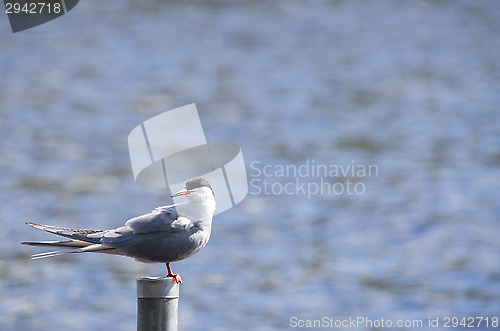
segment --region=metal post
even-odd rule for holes
[[[138,302],[137,309],[137,331],[177,331],[177,317],[179,293],[179,285],[170,278],[150,277],[137,277],[137,298]]]

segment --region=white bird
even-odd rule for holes
[[[54,251],[32,255],[32,259],[36,259],[60,255],[66,253],[94,252],[124,255],[146,263],[165,263],[168,273],[167,277],[172,277],[174,281],[180,284],[181,280],[180,276],[172,273],[169,263],[186,259],[201,250],[207,243],[210,237],[212,220],[216,205],[214,192],[208,181],[200,177],[191,179],[187,182],[185,188],[176,193],[172,197],[185,195],[188,201],[174,205],[158,207],[150,213],[130,219],[121,227],[111,230],[85,230],[64,228],[27,222],[29,226],[68,238],[72,240],[57,241],[22,242],[26,245],[51,247],[74,248],[69,251]]]

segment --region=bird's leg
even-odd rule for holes
[[[166,267],[168,272],[168,275],[165,277],[170,277],[174,278],[172,280],[173,282],[177,282],[178,284],[182,284],[182,281],[180,275],[176,274],[173,274],[170,268],[169,263],[166,263]]]

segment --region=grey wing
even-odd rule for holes
[[[193,251],[191,247],[197,245],[189,240],[190,235],[198,230],[197,223],[192,223],[184,217],[179,217],[176,211],[175,207],[164,207],[156,209],[151,213],[134,218],[126,222],[124,226],[107,232],[101,239],[102,245],[117,249],[120,254],[126,255],[137,259],[144,262],[162,262],[178,260],[184,255],[183,250]]]
[[[179,218],[176,210],[174,206],[167,206],[165,207],[161,207],[154,210],[150,213],[133,218],[127,221],[124,226],[117,228],[118,229],[108,231],[102,238],[102,243],[114,247],[113,243],[117,243],[135,236],[146,234],[161,233],[175,231],[175,225]]]
[[[150,213],[133,218],[129,220],[125,223],[125,228],[129,228],[134,234],[141,234],[154,232],[161,231],[169,231],[172,227],[172,223],[177,220],[178,216],[175,206],[166,206],[157,208]]]

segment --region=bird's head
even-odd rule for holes
[[[187,197],[190,202],[198,202],[209,201],[213,200],[215,203],[215,196],[213,190],[211,186],[207,180],[201,177],[197,177],[187,181],[185,188],[179,191],[170,197],[176,197],[184,195]]]

